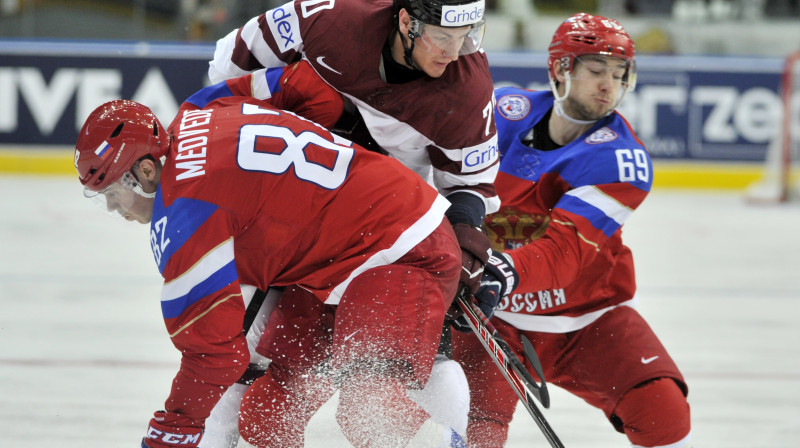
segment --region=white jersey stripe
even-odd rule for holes
[[[385,266],[393,263],[402,257],[423,240],[429,236],[442,222],[444,213],[451,204],[443,197],[439,195],[426,213],[418,220],[402,233],[395,243],[390,247],[375,254],[364,263],[352,271],[346,280],[335,287],[325,302],[327,304],[334,305],[338,304],[346,289],[354,278],[364,272],[374,267]]]
[[[252,76],[252,96],[257,99],[268,99],[272,97],[272,92],[268,83],[266,76],[267,69],[261,69],[254,72]]]
[[[578,316],[555,316],[523,314],[505,311],[499,311],[495,312],[495,316],[504,321],[521,330],[551,333],[566,333],[576,331],[584,328],[594,322],[604,314],[609,311],[619,306],[630,306],[635,308],[638,302],[638,298],[635,294],[632,299],[621,303]]]
[[[632,210],[605,194],[594,186],[583,186],[566,192],[566,194],[577,198],[599,209],[610,218],[621,225],[631,216]]]
[[[222,268],[234,260],[234,247],[233,238],[227,240],[206,254],[201,260],[180,276],[169,282],[163,285],[161,301],[166,302],[185,296],[197,285],[201,283]]]

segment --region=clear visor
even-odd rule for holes
[[[634,61],[611,56],[595,55],[584,55],[576,57],[571,74],[572,79],[605,79],[621,85],[623,92],[634,89],[636,82],[636,66]]]
[[[451,28],[425,24],[417,20],[412,18],[411,32],[419,37],[418,43],[425,47],[429,51],[438,51],[449,56],[458,56],[470,54],[478,51],[481,47],[485,29],[485,18],[473,25],[455,28]]]
[[[118,180],[99,192],[84,188],[84,196],[92,200],[92,202],[112,216],[125,218],[127,220],[136,220],[141,221],[141,213],[136,210],[143,207],[137,203],[137,196],[148,198],[153,198],[155,194],[145,193],[139,181],[128,171]]]

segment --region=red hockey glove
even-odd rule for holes
[[[480,228],[463,223],[458,223],[453,226],[457,239],[462,250],[462,270],[459,282],[460,287],[459,292],[465,285],[469,293],[475,293],[481,284],[481,280],[484,269],[491,253],[491,244],[487,236]]]
[[[167,426],[160,423],[165,420],[166,412],[162,411],[157,411],[150,422],[147,434],[142,440],[141,448],[196,448],[202,437],[204,428],[195,426],[175,427]]]

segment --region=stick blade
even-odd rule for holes
[[[550,401],[549,392],[546,386],[545,378],[542,367],[535,350],[531,343],[524,334],[520,334],[524,352],[529,363],[530,363],[541,382],[538,384],[539,400],[544,408],[550,408]]]

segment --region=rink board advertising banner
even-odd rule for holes
[[[213,45],[117,42],[89,42],[0,40],[0,145],[73,145],[83,121],[94,108],[105,101],[121,98],[132,99],[150,106],[166,126],[170,122],[181,102],[207,83],[208,61],[213,54]],[[768,142],[779,130],[782,112],[779,90],[784,61],[776,58],[747,58],[642,56],[638,60],[638,83],[635,90],[627,95],[620,109],[655,158],[716,161],[759,161],[764,159]],[[496,85],[517,85],[532,89],[548,89],[545,66],[546,55],[539,53],[489,53],[492,75]]]

